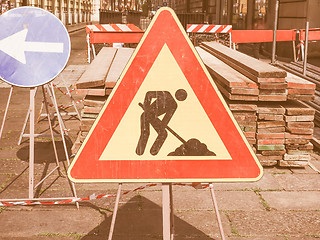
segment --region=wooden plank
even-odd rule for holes
[[[287,91],[287,89],[259,89],[259,94],[264,95],[275,95],[279,94],[282,95],[286,95]]]
[[[232,87],[249,88],[258,89],[258,85],[254,82],[220,60],[208,52],[198,47],[195,47],[203,61],[211,75],[219,81],[225,85],[231,88]],[[258,92],[256,92],[257,96]]]
[[[301,89],[306,89],[315,90],[317,85],[307,80],[295,75],[291,73],[287,73],[286,81],[287,81],[288,88]]]
[[[257,107],[256,103],[245,103],[238,101],[227,101],[227,103],[229,107],[232,112],[236,111],[251,112],[255,112],[257,111]]]
[[[285,139],[284,138],[282,139],[261,139],[257,140],[257,144],[260,145],[271,145],[284,144]]]
[[[120,76],[128,62],[130,58],[134,51],[134,49],[132,48],[119,48],[115,56],[112,64],[105,80],[105,86],[108,88],[113,88],[115,84],[120,77]]]
[[[280,160],[279,162],[279,166],[282,167],[291,167],[304,168],[308,165],[308,161],[292,161],[284,160]]]
[[[259,85],[259,89],[285,89],[287,88],[287,83],[260,83]]]
[[[259,141],[259,139],[284,139],[284,132],[280,133],[258,133],[257,132],[256,137]]]
[[[312,101],[314,100],[314,96],[312,95],[289,95],[286,97],[290,100],[294,100],[307,101]]]
[[[246,95],[232,94],[220,84],[217,81],[216,84],[219,90],[224,96],[230,100],[234,100],[251,101],[258,101],[258,96],[254,95]]]
[[[292,88],[288,88],[287,91],[288,95],[313,95],[315,94],[315,90],[313,89],[306,89]]]
[[[286,130],[291,133],[294,134],[299,134],[306,135],[313,134],[314,130],[313,128],[300,128],[286,127]]]
[[[287,95],[261,95],[260,93],[259,97],[259,101],[286,101],[287,99]]]
[[[257,122],[257,127],[260,128],[267,128],[280,127],[285,126],[285,121],[259,121],[261,122]]]
[[[75,92],[77,95],[82,95],[99,96],[105,96],[106,94],[106,89],[102,88],[98,88],[94,89],[95,88],[91,89],[76,89]]]
[[[285,132],[285,127],[269,127],[267,128],[259,128],[257,129],[257,133],[281,133]]]
[[[106,96],[91,96],[87,95],[84,99],[84,105],[90,107],[102,107],[104,104],[107,98]]]
[[[208,48],[207,48],[203,45],[200,46],[200,47],[211,54],[218,58],[225,63],[231,67],[247,77],[257,83],[262,82],[266,82],[268,78],[260,78],[247,71],[236,64],[232,62],[220,55],[212,51]],[[281,82],[285,82],[285,78],[281,78],[283,81]],[[280,79],[280,78],[278,79],[279,81]]]
[[[260,120],[275,121],[282,121],[284,117],[283,115],[271,114],[263,114],[259,113],[258,115],[258,119]]]
[[[313,129],[314,127],[314,123],[312,122],[287,122],[286,125],[287,127],[292,128],[308,128]]]
[[[285,114],[289,116],[307,115],[313,115],[315,114],[315,110],[313,108],[309,107],[301,102],[299,101],[286,101],[288,102],[281,103],[281,106],[285,108],[286,112]]]
[[[92,62],[87,68],[75,85],[77,89],[83,89],[100,86],[104,86],[105,82],[105,78],[108,73],[109,70],[117,50],[118,49],[105,47],[101,49],[101,50],[94,60]]]
[[[283,150],[285,149],[285,145],[281,144],[283,145],[259,145],[257,146],[257,150],[267,150],[274,151]]]
[[[216,53],[216,55],[221,55],[229,61],[230,61],[236,64],[245,70],[257,77],[264,78],[283,78],[287,76],[285,71],[281,70],[266,63],[258,60],[247,55],[229,48],[220,44],[216,42],[203,42],[202,45]]]
[[[100,111],[102,107],[103,106],[97,107],[92,107],[84,106],[83,110],[82,108],[82,113],[87,114],[92,114],[90,113],[97,114],[100,112]]]
[[[286,150],[278,150],[273,151],[261,151],[261,154],[265,156],[281,156],[285,154],[286,152]]]
[[[257,105],[257,113],[264,114],[275,114],[279,115],[281,114],[285,114],[285,108],[278,103],[265,103],[259,102]]]
[[[314,115],[305,115],[291,116],[287,116],[285,115],[284,117],[286,122],[295,122],[302,121],[300,122],[307,121],[313,121],[314,119]]]
[[[313,135],[312,137],[312,134],[306,135],[297,134],[293,134],[286,132],[285,133],[285,138],[288,139],[312,139]]]
[[[246,115],[237,115],[233,114],[236,121],[253,121],[253,122],[257,121],[257,116],[252,116],[244,114]]]

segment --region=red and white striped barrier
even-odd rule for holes
[[[93,57],[97,56],[96,55],[94,44],[101,43],[107,43],[111,44],[116,43],[138,43],[142,37],[144,33],[143,31],[133,24],[98,24],[94,25],[87,25],[86,28],[87,37],[88,57],[89,64],[91,60],[90,54],[91,48],[93,52]]]
[[[141,30],[133,24],[97,24],[95,25],[86,25],[86,32],[88,33],[92,31],[93,32],[141,32]]]
[[[232,31],[232,25],[213,25],[195,24],[188,24],[187,27],[187,32],[190,33],[231,33]]]
[[[21,205],[23,206],[36,205],[55,205],[72,203],[91,200],[99,199],[104,198],[116,197],[116,195],[115,194],[111,194],[99,195],[93,194],[89,196],[84,198],[72,198],[65,200],[48,202],[42,201],[15,201],[17,202],[11,201],[0,201],[0,207],[5,207]],[[173,183],[173,185],[184,186],[191,186],[198,189],[204,189],[210,186],[208,184],[194,183],[190,184],[184,183]],[[159,185],[160,186],[162,184],[151,183],[153,184],[148,184],[134,189],[123,192],[122,195],[124,195],[151,187],[157,186]]]

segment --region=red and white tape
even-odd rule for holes
[[[75,89],[70,89],[69,91],[65,92],[59,87],[52,83],[55,88],[59,90],[62,94],[66,95],[70,95],[71,92],[75,91]]]
[[[56,205],[73,203],[77,202],[93,200],[105,198],[116,197],[116,195],[114,194],[109,194],[99,195],[93,194],[89,196],[84,198],[71,198],[66,200],[56,201],[47,202],[43,201],[15,201],[17,202],[12,201],[8,202],[9,201],[0,201],[0,207],[5,207],[21,205],[21,206],[40,205]],[[184,186],[191,186],[198,189],[203,189],[209,187],[209,184],[204,184],[194,183],[190,184],[184,183],[173,183],[173,185]],[[148,184],[134,189],[123,192],[122,195],[125,195],[131,193],[151,187],[157,186],[159,185],[160,186],[162,184],[151,183],[153,184]]]

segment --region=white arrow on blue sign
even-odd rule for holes
[[[70,40],[68,32],[62,22],[55,16],[49,12],[40,8],[32,7],[22,7],[13,9],[0,16],[0,24],[1,28],[0,35],[0,78],[12,85],[23,87],[36,87],[47,83],[54,79],[64,68],[70,56]]]

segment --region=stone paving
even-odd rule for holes
[[[320,174],[308,166],[307,169],[265,168],[262,179],[254,183],[215,183],[214,186],[224,229],[226,239],[237,240],[308,240],[320,238]],[[98,240],[107,239],[115,198],[104,198],[97,200],[85,201],[81,202],[79,211],[74,204],[0,207],[0,240],[74,240],[78,239],[87,240]],[[29,89],[14,88],[3,136],[0,140],[0,199],[15,198],[28,198],[28,139],[24,138],[21,145],[17,145],[29,103]],[[113,240],[143,240],[162,239],[162,213],[161,203],[162,195],[160,185],[121,196]],[[173,186],[175,234],[175,239],[180,240],[184,239],[199,240],[220,239],[219,230],[209,190],[205,189],[197,189],[187,186]],[[36,182],[56,166],[54,159],[52,144],[49,137],[36,138],[35,149],[35,178]],[[68,197],[72,196],[68,180],[56,171],[35,190],[36,197]],[[118,184],[93,183],[91,184],[76,184],[77,193],[78,197],[86,197],[92,194],[116,194]],[[63,116],[64,121],[69,131],[68,146],[69,152],[79,130],[79,120],[71,116]],[[69,79],[70,69],[84,69],[85,48],[77,53],[83,57],[81,61],[73,58],[63,74]],[[2,120],[8,95],[10,89],[0,86],[0,119]],[[64,174],[65,158],[61,138],[57,138],[57,144],[61,169]],[[36,132],[48,133],[48,124],[44,117],[36,125]],[[320,157],[318,152],[313,152],[311,162],[315,167],[320,168]],[[70,99],[56,90],[59,105],[69,103]],[[36,96],[36,113],[39,113],[42,100],[41,89]],[[123,184],[122,191],[131,190],[144,184]],[[54,124],[56,132],[58,130],[56,118]],[[76,100],[84,97],[75,95]]]

